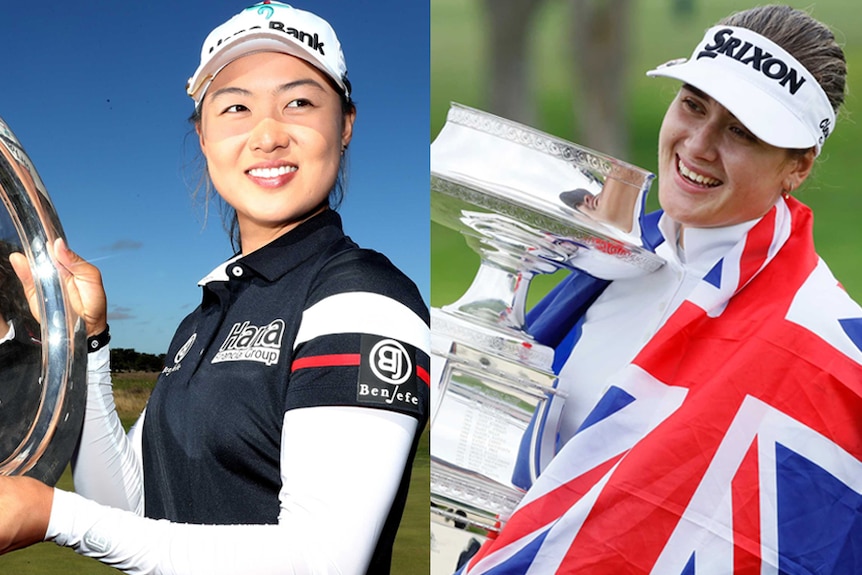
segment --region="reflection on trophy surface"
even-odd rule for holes
[[[0,475],[30,475],[51,484],[56,483],[71,457],[82,423],[86,389],[85,374],[85,336],[83,324],[71,310],[64,287],[47,248],[63,234],[55,210],[33,165],[9,127],[0,119],[0,198],[5,209],[0,211]],[[17,252],[25,254],[35,281],[35,299],[29,302],[9,260],[11,254]]]
[[[647,274],[659,268],[663,261],[641,245],[639,222],[645,197],[654,176],[644,170],[514,122],[453,103],[445,125],[431,146],[431,219],[462,233],[468,245],[479,254],[481,263],[471,286],[457,301],[432,311],[431,509],[432,513],[432,564],[436,545],[461,549],[479,544],[489,532],[497,532],[555,452],[554,409],[566,398],[556,397],[552,349],[537,342],[525,329],[526,297],[532,277],[565,269],[579,269],[604,280]]]
[[[31,314],[21,285],[9,261],[9,254],[20,249],[8,242],[0,240],[0,420],[3,424],[3,431],[0,435],[0,461],[10,457],[26,434],[36,417],[42,394],[40,377],[41,365],[41,343],[39,339],[39,325]]]

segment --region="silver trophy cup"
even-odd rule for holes
[[[431,146],[431,219],[462,234],[470,247],[480,255],[480,266],[469,289],[455,303],[431,310],[432,329],[431,496],[432,526],[432,568],[437,546],[470,546],[482,541],[488,532],[498,531],[555,451],[554,409],[565,399],[556,391],[552,349],[536,341],[524,328],[526,299],[532,277],[565,268],[582,270],[595,277],[610,280],[650,273],[661,267],[663,260],[642,246],[639,223],[645,198],[654,176],[645,170],[511,121],[453,103],[445,125]]]
[[[48,246],[63,235],[59,220],[45,188],[33,165],[9,127],[0,119],[0,198],[5,209],[0,211],[0,475],[30,475],[52,485],[56,483],[70,459],[78,439],[83,419],[86,394],[86,341],[84,324],[72,310],[61,278],[49,254]],[[35,311],[26,299],[20,282],[9,264],[9,253],[20,252],[26,256],[35,282],[36,298]]]

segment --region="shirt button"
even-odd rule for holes
[[[244,271],[242,267],[243,266],[236,265],[231,268],[231,274],[235,277],[240,277],[243,275]]]

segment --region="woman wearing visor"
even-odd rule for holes
[[[145,411],[127,437],[114,410],[110,379],[105,297],[98,271],[58,243],[55,254],[88,327],[88,387],[86,420],[74,464],[76,494],[53,490],[29,478],[4,478],[0,484],[0,549],[9,550],[47,539],[130,573],[175,574],[389,573],[393,541],[404,507],[412,460],[427,417],[428,312],[416,287],[381,254],[360,248],[344,235],[337,206],[345,152],[351,140],[356,112],[340,43],[329,24],[315,15],[274,1],[249,7],[212,31],[203,44],[200,65],[186,88],[195,103],[193,119],[213,187],[234,213],[231,230],[238,254],[202,279],[203,301],[179,326],[166,356],[165,365]]]
[[[565,315],[592,279],[573,274],[533,310],[530,325],[538,340],[556,347],[562,391],[567,395],[562,413],[559,450],[494,540],[487,543],[462,571],[468,574],[623,573],[862,573],[862,539],[859,528],[862,493],[862,309],[848,297],[814,249],[811,211],[791,195],[806,180],[832,129],[845,92],[846,59],[829,29],[805,13],[785,6],[767,6],[733,14],[708,31],[689,59],[671,62],[648,73],[683,83],[663,118],[658,145],[658,191],[661,208],[648,239],[667,263],[652,275],[600,284],[595,301],[581,318]]]

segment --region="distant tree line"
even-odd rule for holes
[[[152,354],[138,352],[134,349],[122,348],[111,348],[110,352],[111,358],[111,367],[112,371],[124,372],[133,371],[160,372],[164,366],[165,354],[156,355]]]

